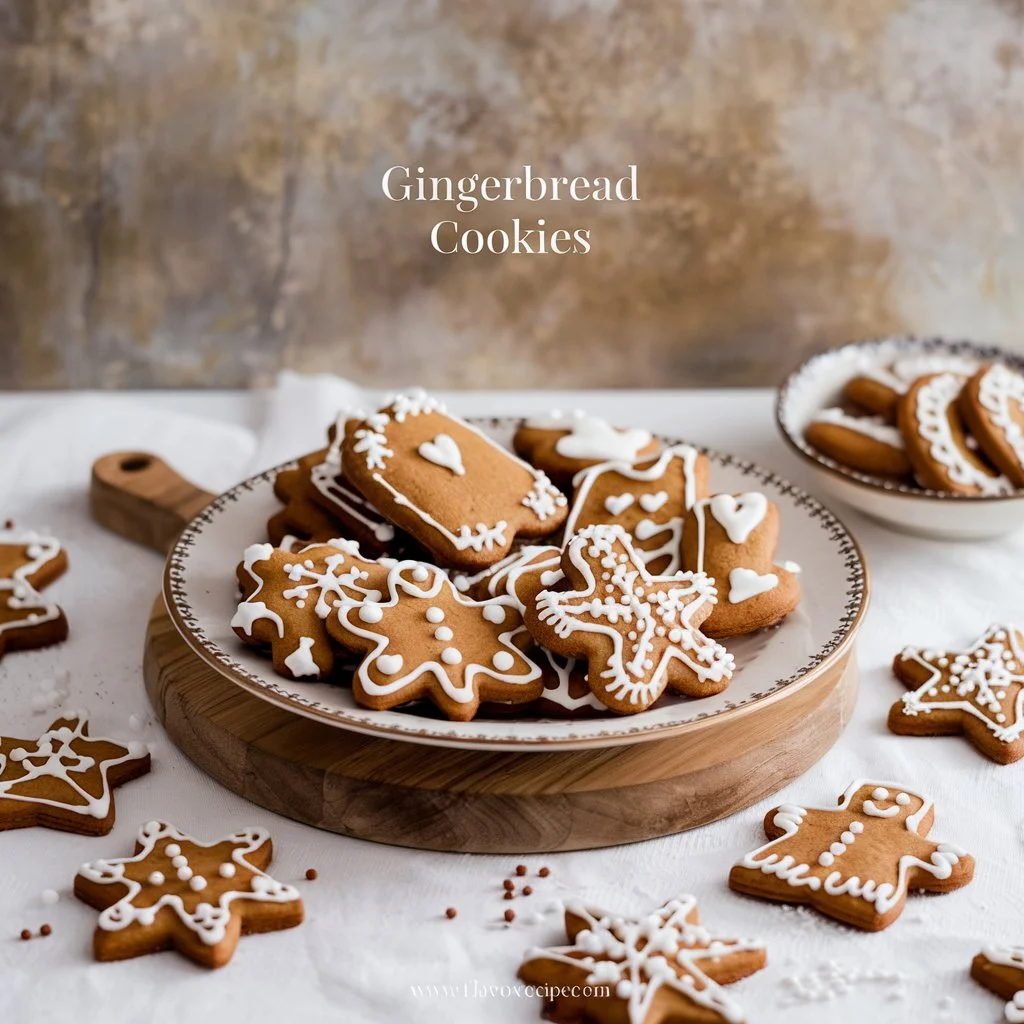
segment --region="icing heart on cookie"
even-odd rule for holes
[[[652,514],[659,510],[666,502],[669,497],[668,493],[663,490],[650,494],[643,494],[639,496],[639,502],[642,509],[648,513]]]
[[[778,574],[773,573],[759,574],[751,569],[738,567],[731,570],[729,576],[730,589],[728,598],[731,603],[736,604],[772,590],[778,586],[779,582]]]
[[[627,493],[616,495],[610,495],[605,499],[604,504],[608,512],[615,516],[619,515],[632,505],[635,499],[634,495]]]
[[[729,494],[717,494],[710,499],[710,510],[715,519],[722,525],[733,544],[744,544],[753,531],[764,519],[767,512],[768,504],[764,494],[757,492],[748,492],[736,496]]]
[[[440,433],[433,440],[421,443],[418,449],[419,454],[424,458],[437,465],[450,470],[457,475],[465,475],[465,469],[462,462],[461,452],[456,442],[448,434]]]

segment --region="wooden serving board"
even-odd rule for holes
[[[158,598],[145,637],[143,672],[147,693],[170,738],[200,768],[230,790],[271,811],[326,830],[385,843],[440,851],[528,853],[603,847],[672,834],[733,814],[776,792],[820,759],[842,733],[854,706],[858,681],[852,645],[819,668],[813,679],[743,714],[697,720],[681,735],[629,746],[556,752],[525,752],[458,750],[365,736],[311,720],[256,698],[206,664],[186,643]],[[186,482],[158,458],[142,453],[120,453],[101,458],[93,467],[92,510],[98,522],[134,540],[166,552],[184,524],[214,497]]]

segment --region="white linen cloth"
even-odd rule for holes
[[[31,712],[43,680],[70,671],[69,708],[89,708],[95,734],[150,741],[154,752],[153,774],[117,791],[117,827],[104,839],[29,829],[0,834],[0,1020],[163,1024],[185,1020],[236,1022],[526,1022],[539,1020],[540,1003],[510,990],[524,948],[564,942],[559,902],[575,896],[622,913],[643,913],[681,891],[697,895],[703,919],[719,935],[759,936],[768,945],[769,967],[730,989],[753,1023],[991,1021],[1001,1020],[1002,1002],[967,979],[970,960],[987,941],[1024,942],[1024,764],[999,768],[959,738],[915,739],[892,736],[885,727],[887,709],[903,690],[888,671],[892,656],[906,644],[955,645],[972,641],[990,621],[1022,616],[1024,535],[985,544],[939,543],[899,536],[839,508],[868,555],[873,580],[871,609],[860,637],[861,693],[853,720],[833,750],[801,779],[749,811],[682,835],[601,851],[523,856],[448,855],[373,845],[286,821],[227,792],[201,773],[168,742],[147,703],[140,668],[145,623],[160,580],[162,558],[102,530],[88,519],[86,490],[92,459],[114,448],[151,448],[201,485],[215,489],[319,445],[339,406],[372,405],[375,398],[338,379],[286,376],[269,396],[190,393],[86,397],[0,395],[0,518],[52,529],[70,549],[71,570],[47,591],[68,613],[72,638],[59,648],[8,655],[0,664],[0,733],[31,737],[48,726],[51,715]],[[902,919],[882,934],[863,934],[815,914],[736,896],[725,885],[730,864],[763,841],[762,814],[783,800],[826,806],[857,777],[904,783],[936,798],[935,836],[966,846],[978,859],[975,883],[954,895],[911,897]],[[243,938],[229,967],[209,973],[172,952],[109,965],[92,962],[90,948],[96,913],[70,895],[74,872],[83,860],[130,855],[138,825],[154,817],[168,820],[200,839],[213,839],[248,824],[269,827],[276,847],[271,874],[302,889],[308,921],[293,931]],[[807,474],[774,432],[770,391],[453,393],[442,396],[460,414],[521,415],[561,407],[597,411],[614,421],[684,437],[760,462],[814,491]],[[504,902],[501,881],[525,862],[535,895]],[[52,936],[21,943],[18,933],[46,922]],[[57,889],[59,904],[45,907],[41,893]],[[510,906],[518,915],[510,927],[501,918]],[[314,883],[302,879],[307,866],[320,872]]]

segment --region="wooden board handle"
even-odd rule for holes
[[[179,474],[158,456],[143,452],[117,452],[102,457],[93,464],[90,491],[90,506],[92,515],[97,522],[124,537],[166,554],[185,525],[213,499],[214,495],[197,487]]]

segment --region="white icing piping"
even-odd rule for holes
[[[1024,414],[1024,377],[1001,364],[996,364],[988,369],[979,380],[978,402],[990,415],[991,423],[1002,431],[1005,442],[1009,445],[1019,463],[1024,467],[1024,433],[1011,408],[1011,402],[1015,403],[1018,412]]]
[[[31,531],[20,532],[7,529],[0,531],[0,547],[16,547],[25,549],[25,556],[30,560],[15,570],[9,579],[0,579],[0,605],[15,611],[31,609],[24,617],[0,622],[0,633],[12,629],[36,626],[59,619],[62,612],[57,604],[47,604],[42,596],[30,582],[30,578],[59,556],[62,547],[57,539]]]

